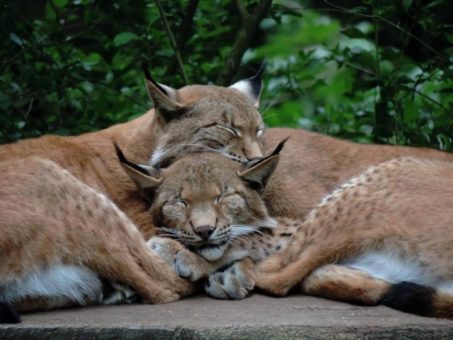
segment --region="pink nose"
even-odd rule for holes
[[[195,231],[197,235],[201,237],[205,241],[209,239],[209,238],[212,234],[215,228],[213,227],[215,226],[207,225],[203,225],[198,227],[197,227]]]

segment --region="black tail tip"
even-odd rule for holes
[[[432,288],[410,282],[402,282],[392,286],[392,288],[386,293],[381,302],[382,304],[395,309],[409,313],[425,316],[431,316],[433,313],[433,302],[436,291]]]
[[[14,307],[9,303],[4,302],[0,302],[0,324],[9,324],[20,323],[21,321],[20,315],[18,313]]]

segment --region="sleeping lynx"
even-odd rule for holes
[[[205,285],[207,292],[219,297],[243,298],[249,293],[255,280],[258,287],[273,294],[284,295],[297,285],[306,293],[368,304],[382,303],[410,312],[441,317],[453,317],[453,274],[451,245],[453,241],[453,163],[407,157],[395,159],[370,168],[360,175],[348,181],[322,201],[304,222],[288,219],[271,220],[260,196],[277,164],[282,143],[270,156],[249,162],[241,167],[219,155],[207,154],[186,156],[163,171],[130,163],[121,155],[122,164],[141,189],[153,194],[154,199],[150,211],[153,220],[170,238],[154,237],[147,243],[157,252],[182,276],[194,281],[210,276]],[[257,262],[273,254],[258,265],[255,277],[251,260]],[[224,272],[213,273],[228,264],[234,264]],[[236,262],[247,257],[246,261]]]
[[[260,90],[261,80],[259,75],[239,82],[229,88],[193,85],[177,91],[148,79],[145,83],[157,109],[130,123],[121,124],[102,131],[74,137],[47,136],[12,144],[0,146],[0,168],[2,172],[0,192],[0,302],[11,302],[22,310],[45,309],[103,301],[112,302],[111,295],[107,301],[102,295],[101,277],[117,281],[133,287],[146,302],[157,303],[173,301],[194,291],[192,285],[177,277],[163,261],[147,248],[141,233],[146,237],[156,233],[147,213],[147,205],[121,167],[114,153],[113,140],[121,142],[135,159],[148,160],[153,148],[159,148],[152,158],[162,166],[172,157],[172,152],[200,151],[211,147],[207,140],[215,133],[217,150],[239,161],[261,155],[262,120],[256,108]],[[129,290],[125,288],[123,296],[115,296],[113,300],[134,298]],[[178,138],[168,140],[168,131]],[[166,146],[163,152],[160,146]]]
[[[79,304],[99,303],[104,300],[101,277],[121,282],[132,287],[149,303],[161,303],[173,301],[194,290],[187,281],[179,278],[147,246],[136,226],[104,195],[82,183],[67,171],[62,169],[52,161],[32,157],[0,163],[0,224],[0,301],[11,303],[22,311],[63,307]]]

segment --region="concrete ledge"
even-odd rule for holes
[[[453,321],[419,317],[395,311],[385,307],[362,307],[304,296],[293,296],[285,298],[273,298],[260,295],[255,295],[250,298],[240,301],[222,301],[200,296],[165,305],[154,305],[99,306],[39,313],[24,315],[22,325],[0,325],[0,339],[164,339],[230,339],[234,338],[253,339],[288,339],[305,338],[320,339],[333,338],[337,339],[372,338],[433,339],[453,339]]]

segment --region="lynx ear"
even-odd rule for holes
[[[279,159],[279,154],[281,150],[282,150],[287,139],[286,139],[279,143],[275,150],[269,155],[265,157],[261,158],[254,159],[246,163],[243,168],[238,174],[240,178],[249,184],[254,189],[261,193],[263,192],[268,181],[270,177],[274,171],[278,163]]]
[[[145,84],[149,95],[154,104],[156,111],[163,119],[165,123],[167,123],[174,119],[178,118],[183,115],[186,111],[183,105],[176,101],[176,91],[170,87],[158,83],[153,80],[145,64],[143,67],[145,75]]]
[[[262,75],[265,69],[266,64],[267,63],[263,62],[256,74],[252,77],[238,81],[229,87],[233,88],[239,91],[246,96],[256,109],[259,107],[259,102],[262,86]]]
[[[134,181],[138,188],[144,192],[150,189],[153,189],[159,186],[162,182],[162,177],[159,170],[151,166],[147,165],[141,165],[131,162],[127,160],[119,146],[114,142],[115,149],[120,163],[130,178]]]

